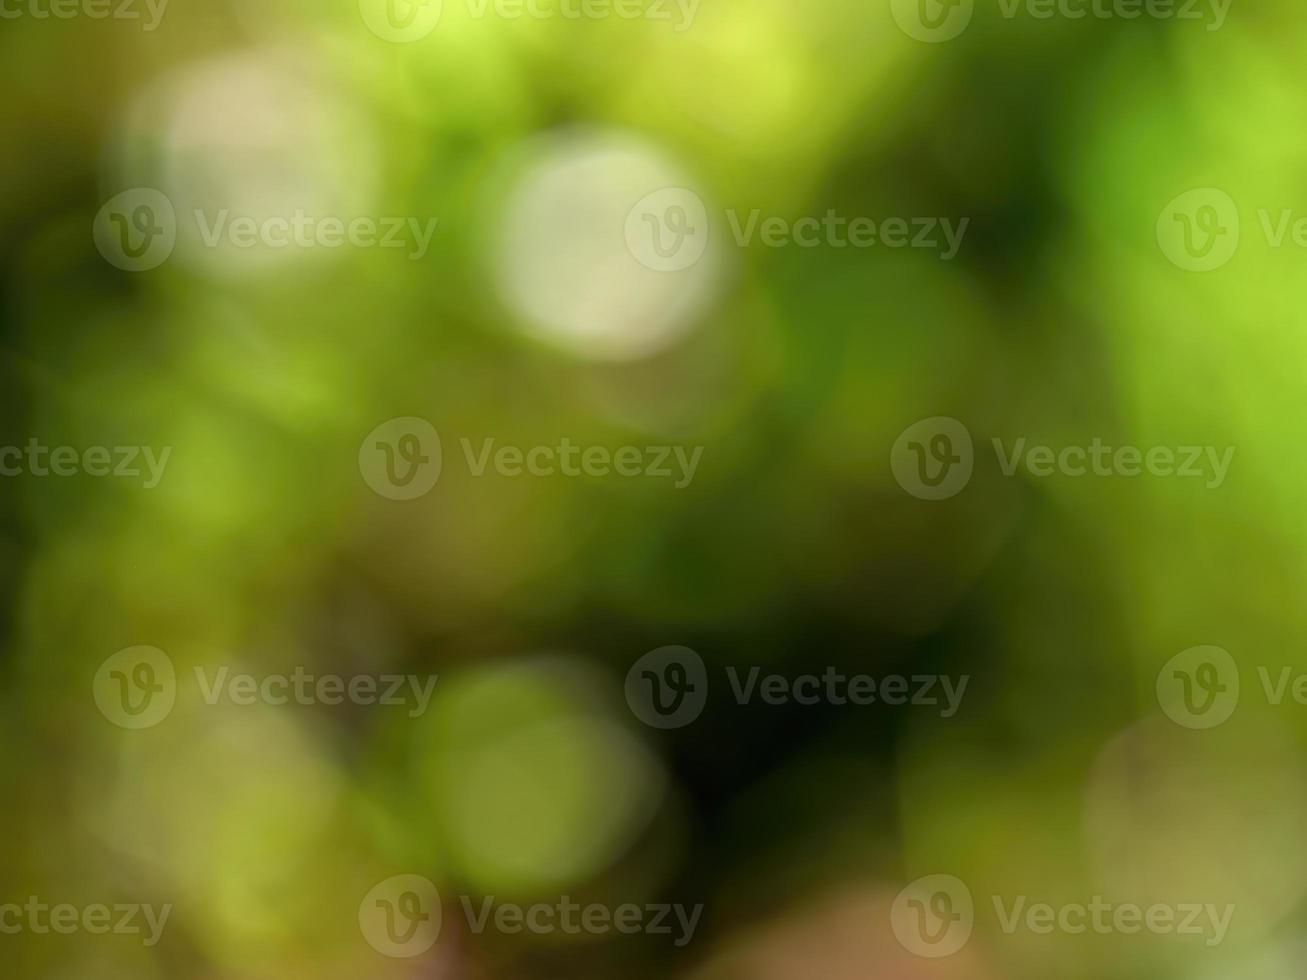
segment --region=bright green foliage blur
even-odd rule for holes
[[[173,0],[155,32],[111,19],[0,19],[0,310],[5,444],[173,447],[159,485],[82,476],[0,478],[5,580],[0,663],[0,901],[172,902],[166,937],[0,935],[0,972],[24,980],[395,980],[420,977],[1083,978],[1274,980],[1296,974],[1307,865],[1298,837],[1307,815],[1307,706],[1267,701],[1255,667],[1304,669],[1307,467],[1299,455],[1307,339],[1307,249],[1269,243],[1257,212],[1307,211],[1307,30],[1290,0],[1236,0],[1219,31],[1182,20],[1008,17],[986,0],[956,40],[924,44],[900,31],[885,0],[701,0],[692,23],[479,17],[448,0],[438,29],[413,44],[379,39],[347,0]],[[954,261],[919,249],[738,247],[723,228],[712,258],[679,280],[566,264],[588,219],[550,196],[554,171],[578,160],[620,185],[636,164],[700,194],[712,214],[967,216],[967,239]],[[90,229],[105,200],[142,186],[207,206],[290,193],[331,213],[439,219],[423,259],[376,247],[266,260],[187,246],[150,273],[121,272],[98,254]],[[693,647],[711,667],[969,673],[968,701],[958,715],[737,707],[722,689],[696,725],[665,733],[640,725],[623,702],[623,677],[640,655],[670,643]],[[389,874],[423,873],[450,896],[706,904],[698,934],[684,949],[651,937],[457,935],[421,964],[380,957],[359,935],[358,900]],[[222,664],[234,671],[438,674],[431,710],[205,705],[193,669]],[[1234,924],[1220,948],[1171,936],[1002,933],[988,895],[1044,901],[1233,902]],[[1227,481],[1007,477],[989,445],[1023,437],[1033,444],[1236,447]],[[694,482],[473,475],[462,444],[556,445],[563,436],[581,444],[703,446]],[[976,937],[957,958],[918,960],[894,943],[888,908],[906,882],[941,871],[966,879],[977,901]],[[905,426],[935,415],[964,420],[976,442],[976,472],[965,493],[942,503],[915,499],[894,482],[889,452]],[[142,644],[168,651],[182,683],[171,718],[144,732],[109,725],[90,696],[97,669],[115,651]],[[1206,732],[1177,727],[1157,707],[1157,671],[1182,649],[1221,646],[1241,665],[1244,695],[1232,720]],[[1157,217],[1178,194],[1214,186],[1239,202],[1244,235],[1234,260],[1212,273],[1180,270],[1158,247]],[[430,419],[444,443],[441,482],[418,501],[385,500],[359,477],[359,441],[388,418]],[[566,335],[550,323],[595,315],[599,333]],[[459,933],[450,897],[442,936]]]

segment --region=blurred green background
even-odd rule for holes
[[[155,31],[129,21],[19,16],[0,22],[0,212],[3,445],[174,447],[160,485],[87,476],[3,478],[0,901],[173,903],[164,940],[148,949],[135,936],[0,935],[5,975],[38,980],[245,980],[667,976],[694,978],[1296,977],[1303,919],[1306,707],[1259,698],[1253,665],[1301,667],[1306,546],[1301,438],[1307,252],[1258,235],[1256,209],[1307,209],[1307,32],[1289,0],[1236,3],[1219,31],[1187,20],[1010,17],[983,1],[963,34],[926,44],[900,31],[887,0],[701,0],[691,22],[478,16],[451,0],[429,36],[391,44],[345,0],[173,0]],[[379,248],[235,253],[181,236],[168,262],[135,274],[104,261],[90,231],[106,200],[135,187],[160,188],[178,207],[440,219],[423,260]],[[426,875],[448,896],[705,904],[696,938],[681,949],[659,936],[468,935],[450,901],[439,943],[414,961],[383,958],[359,935],[358,903],[376,882],[401,872]],[[690,270],[657,274],[618,254],[626,205],[663,186],[692,187],[713,214],[969,217],[966,240],[953,262],[921,249],[722,246]],[[956,718],[905,709],[736,705],[717,678],[725,664],[783,672],[969,673],[972,683]],[[1046,901],[1235,902],[1234,926],[1219,948],[1173,936],[1003,935],[987,905],[991,893]],[[1216,492],[1188,479],[1006,478],[986,447],[994,437],[1043,443],[1237,446],[1229,479]],[[205,705],[189,676],[219,664],[236,671],[439,674],[431,710]],[[695,481],[473,477],[458,441],[554,446],[563,435],[581,444],[702,446]],[[894,942],[888,908],[905,883],[933,872],[960,876],[978,898],[976,937],[958,957],[919,960]],[[622,697],[630,664],[668,643],[693,647],[716,673],[707,711],[693,725],[665,733],[639,724]],[[1176,727],[1158,708],[1154,682],[1171,656],[1202,643],[1225,647],[1242,667],[1245,696],[1231,721],[1207,732]],[[933,415],[962,419],[977,442],[975,477],[958,497],[931,503],[902,492],[888,464],[898,434]],[[1180,270],[1158,246],[1157,217],[1180,193],[1217,186],[1241,204],[1244,237],[1232,262],[1207,274]],[[167,651],[183,683],[166,723],[136,732],[106,722],[90,692],[105,658],[141,643]],[[427,418],[444,441],[440,483],[414,502],[387,500],[360,478],[359,443],[386,419]]]

